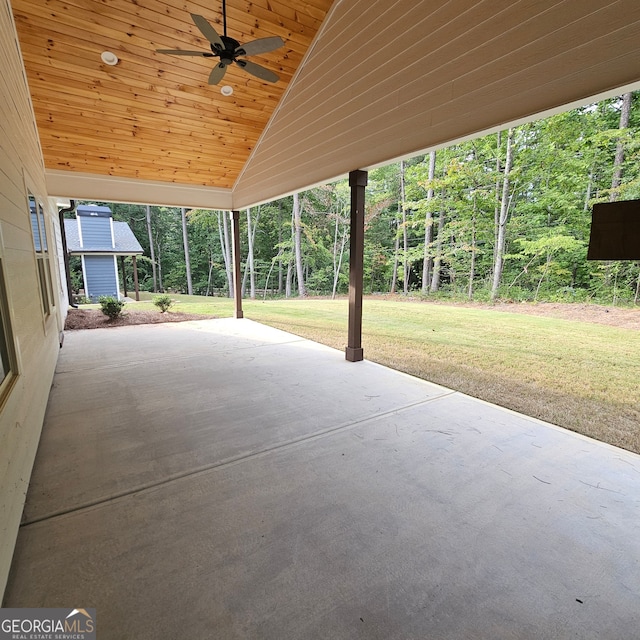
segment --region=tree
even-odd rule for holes
[[[528,273],[534,274],[536,278],[534,300],[537,300],[544,280],[555,279],[555,286],[561,286],[570,273],[565,265],[570,264],[576,254],[584,254],[586,248],[583,243],[561,229],[555,229],[535,240],[516,239],[516,243],[520,246],[522,252],[512,257],[522,260],[529,259],[521,274]]]
[[[615,156],[614,157],[611,191],[609,201],[613,202],[617,200],[619,196],[619,190],[622,180],[622,176],[625,146],[622,137],[617,140]],[[621,131],[626,129],[629,125],[630,114],[633,94],[629,92],[623,95],[620,115],[619,128]]]
[[[210,295],[214,289],[223,289],[228,292],[229,284],[226,261],[227,248],[224,244],[224,237],[221,229],[224,212],[208,210],[193,209],[187,213],[188,221],[188,227],[193,233],[191,241],[191,260],[193,267],[194,288],[196,292],[202,295]]]
[[[248,246],[247,259],[245,270],[245,281],[248,272],[250,284],[250,298],[255,299],[256,280],[255,276],[254,259],[254,250],[253,243],[259,216],[259,212],[254,224],[252,224],[251,213],[251,208],[247,208],[247,242]],[[244,281],[243,281],[243,296],[245,287]]]
[[[218,211],[217,214],[220,242],[227,280],[228,294],[230,298],[234,298],[234,287],[233,272],[230,231],[229,228],[230,222],[228,213],[223,211]]]
[[[295,193],[293,196],[293,208],[294,238],[295,262],[299,296],[301,297],[305,297],[306,293],[304,277],[302,253],[302,229],[301,212],[299,194]]]
[[[151,221],[151,209],[150,205],[146,205],[146,219],[148,235],[150,253],[153,277],[153,291],[156,292],[158,291],[158,285],[155,254],[153,235]]]
[[[498,290],[502,277],[504,262],[504,256],[506,237],[506,229],[510,200],[509,194],[510,180],[510,176],[513,159],[513,148],[514,128],[508,129],[507,141],[506,158],[503,179],[502,191],[498,221],[497,243],[495,254],[495,261],[493,275],[493,282],[491,292],[491,298],[493,302],[497,298]]]
[[[431,151],[429,155],[428,186],[427,186],[425,214],[424,223],[425,228],[423,254],[422,291],[423,295],[428,292],[429,283],[433,266],[433,258],[431,245],[433,240],[433,212],[431,206],[434,196],[433,182],[435,177],[436,159],[436,151]]]
[[[187,291],[189,295],[193,295],[193,289],[191,273],[191,268],[189,250],[188,233],[187,228],[186,211],[183,206],[181,209],[181,215],[183,234],[183,238],[187,283]]]
[[[445,222],[446,218],[444,209],[441,208],[438,214],[438,221],[436,247],[432,276],[430,286],[430,292],[434,293],[438,291],[440,287],[442,262],[443,255],[444,237]]]
[[[410,267],[409,263],[407,218],[406,203],[405,176],[405,162],[402,160],[399,167],[400,187],[400,195],[399,202],[400,216],[403,239],[403,293],[408,296],[409,286],[409,275]]]

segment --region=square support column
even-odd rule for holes
[[[242,281],[240,259],[240,242],[239,219],[239,211],[232,211],[232,253],[233,271],[234,297],[235,307],[234,316],[237,320],[243,318],[242,299]]]
[[[362,328],[363,269],[365,189],[368,181],[368,175],[366,171],[356,170],[349,173],[349,183],[351,191],[350,257],[349,270],[349,307],[348,330],[348,343],[346,349],[346,360],[355,362],[363,360],[363,351],[361,342]]]

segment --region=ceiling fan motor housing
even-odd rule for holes
[[[231,64],[235,59],[237,54],[236,50],[240,47],[240,43],[237,40],[221,34],[220,38],[225,46],[223,50],[218,43],[212,43],[210,47],[213,53],[220,58],[220,63],[224,65],[225,67]]]

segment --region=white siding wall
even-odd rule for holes
[[[14,343],[18,361],[18,376],[11,389],[0,398],[0,601],[5,588],[30,475],[40,435],[45,410],[59,348],[59,335],[62,319],[58,297],[60,289],[54,228],[55,211],[51,209],[46,192],[43,161],[10,6],[7,0],[0,0],[0,145],[0,256],[3,263]],[[47,232],[50,248],[52,278],[55,308],[47,319],[43,315],[27,198],[27,188],[45,205]]]

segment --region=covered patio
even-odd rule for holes
[[[299,638],[365,639],[452,638],[632,638],[640,626],[640,457],[633,454],[368,362],[346,363],[341,352],[248,320],[221,319],[68,333],[59,358],[4,603],[8,607],[96,607],[99,638],[255,638],[281,640]]]
[[[207,59],[171,58],[157,52],[169,47],[206,49],[207,41],[190,14],[200,15],[220,31],[220,11],[208,0],[82,0],[5,0],[0,6],[1,87],[0,334],[8,353],[0,399],[0,592],[14,558],[3,604],[7,607],[96,607],[99,638],[333,638],[631,638],[640,626],[639,530],[640,462],[637,456],[366,362],[360,342],[364,193],[367,171],[386,163],[639,88],[640,6],[632,0],[441,0],[290,0],[229,3],[229,35],[244,44],[263,37],[282,37],[285,47],[255,59],[281,78],[271,85],[230,68],[230,95],[206,83],[211,67]],[[68,334],[58,351],[66,311],[64,279],[51,252],[52,306],[40,308],[47,281],[39,279],[27,206],[31,198],[43,205],[52,248],[60,233],[55,197],[204,208],[237,211],[348,175],[351,179],[351,308],[347,356],[291,335],[235,319]],[[14,541],[28,484],[29,491],[15,550]]]

